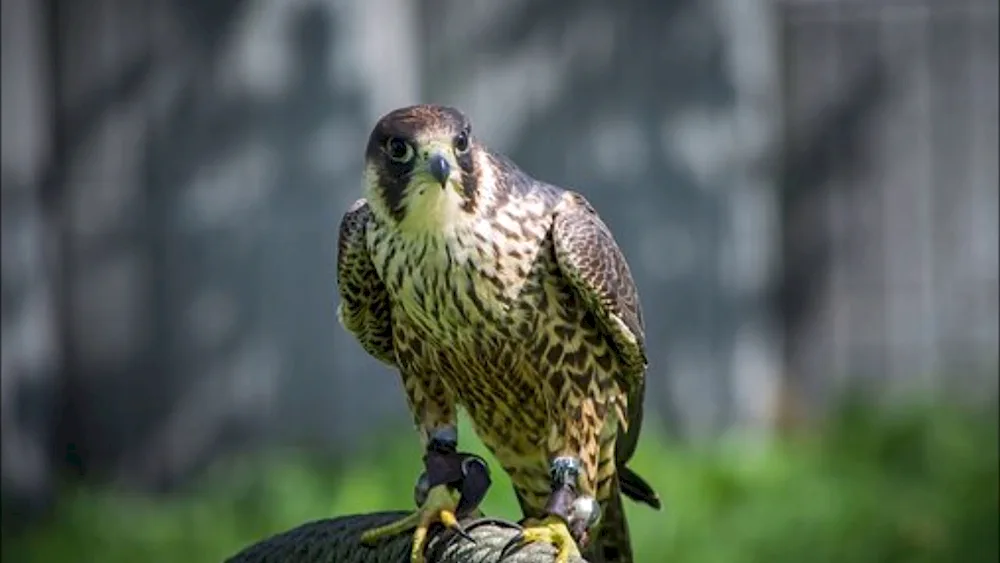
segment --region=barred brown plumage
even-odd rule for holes
[[[472,139],[468,119],[456,109],[422,104],[400,109],[383,117],[372,131],[366,152],[365,199],[357,201],[342,219],[338,252],[339,319],[368,353],[400,370],[410,407],[426,444],[456,425],[456,407],[465,407],[477,433],[510,476],[524,514],[537,520],[555,512],[561,486],[572,494],[596,497],[605,516],[587,550],[590,561],[631,561],[631,550],[620,498],[621,490],[658,509],[659,501],[649,485],[625,466],[635,449],[641,423],[646,358],[641,307],[629,267],[611,232],[582,195],[531,178],[506,158]],[[525,538],[553,541],[572,554],[587,532],[568,539],[559,519],[548,518],[527,529]],[[443,518],[453,509],[443,492],[419,513],[424,520]],[[568,462],[577,476],[565,483],[553,482],[552,467]]]

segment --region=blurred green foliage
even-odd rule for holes
[[[672,446],[659,438],[649,423],[633,466],[658,489],[666,505],[661,513],[629,503],[629,514],[638,562],[767,563],[867,563],[992,562],[998,560],[998,438],[996,412],[971,414],[940,408],[895,409],[891,414],[853,406],[822,429],[766,445],[733,437],[702,446]],[[194,490],[157,499],[104,490],[67,490],[53,518],[29,532],[3,538],[3,561],[23,563],[75,561],[108,562],[217,562],[250,543],[310,520],[335,515],[409,507],[414,479],[420,470],[420,453],[414,436],[397,431],[347,462],[326,463],[295,454],[229,463],[212,471]],[[495,485],[483,508],[489,514],[517,518],[516,505],[505,477],[494,463]],[[485,454],[467,425],[463,434],[463,447]]]

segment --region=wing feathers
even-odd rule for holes
[[[371,212],[366,200],[362,198],[355,202],[342,218],[339,231],[337,265],[338,289],[341,301],[337,310],[338,319],[347,331],[351,332],[367,352],[377,359],[394,367],[396,360],[392,339],[391,308],[388,293],[377,273],[368,253],[366,231]]]
[[[556,256],[561,271],[594,314],[619,356],[624,369],[615,376],[621,389],[626,395],[627,411],[624,415],[626,424],[616,443],[616,462],[622,468],[635,451],[641,429],[645,383],[644,375],[647,363],[643,319],[637,290],[627,263],[611,232],[588,202],[579,194],[566,192],[556,211],[552,234]]]
[[[587,201],[579,194],[567,192],[557,208],[552,234],[557,258],[561,270],[603,325],[631,375],[641,375],[646,366],[644,327],[638,293],[628,265],[611,232]]]

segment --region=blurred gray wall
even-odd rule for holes
[[[393,107],[424,100],[456,104],[472,115],[478,135],[540,178],[583,191],[601,211],[629,255],[644,298],[651,350],[649,409],[671,433],[708,437],[735,427],[767,432],[792,402],[801,411],[821,407],[850,381],[894,381],[942,390],[964,374],[978,375],[962,384],[978,393],[995,377],[997,349],[997,39],[996,6],[987,2],[659,2],[635,2],[625,9],[594,0],[557,2],[428,0],[256,1],[3,0],[3,467],[5,495],[38,498],[54,465],[145,487],[169,487],[229,449],[276,443],[351,448],[372,428],[409,423],[398,378],[368,358],[335,322],[334,241],[339,214],[358,196],[362,148],[374,119]]]
[[[853,386],[876,400],[920,392],[986,400],[996,398],[998,323],[998,63],[998,3],[981,1],[821,2],[789,2],[783,12],[785,162],[781,180],[785,264],[778,303],[786,336],[786,374],[790,386],[814,405]]]

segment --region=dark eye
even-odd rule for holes
[[[387,139],[385,147],[386,152],[393,161],[404,163],[409,161],[413,158],[414,154],[412,146],[408,143],[396,137]]]
[[[467,132],[461,132],[455,139],[454,144],[455,148],[458,153],[465,153],[469,148],[469,140]]]

